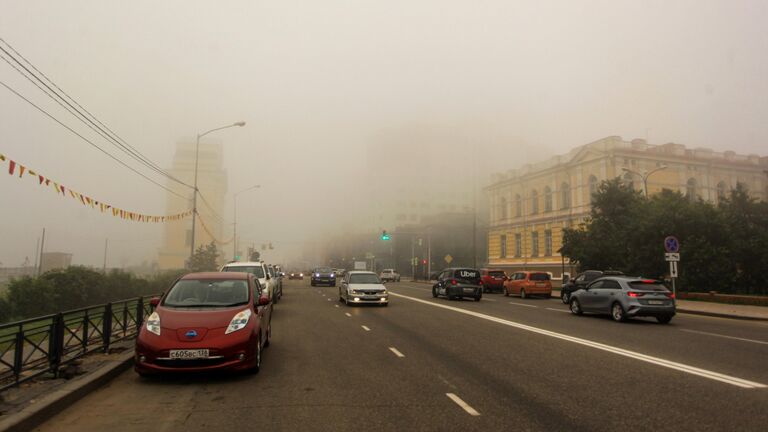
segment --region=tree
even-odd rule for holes
[[[217,260],[220,255],[214,242],[213,241],[209,244],[204,246],[204,245],[199,246],[195,252],[186,263],[186,269],[192,272],[217,271]]]

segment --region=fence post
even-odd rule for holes
[[[16,334],[15,344],[14,359],[14,368],[15,382],[18,383],[20,375],[22,371],[23,354],[24,346],[24,335],[23,324],[20,324]]]
[[[123,303],[123,309],[122,313],[123,317],[122,324],[122,336],[124,339],[127,335],[128,323],[128,303],[127,301]]]
[[[51,343],[49,351],[49,369],[53,372],[55,377],[58,377],[58,371],[64,351],[64,321],[62,313],[58,313],[54,318],[51,330],[50,341]]]
[[[87,352],[89,335],[89,322],[90,320],[89,315],[89,311],[87,308],[84,313],[82,324],[82,347],[84,355]]]
[[[112,327],[112,302],[105,304],[105,307],[102,322],[102,330],[103,348],[103,352],[108,352],[110,344],[111,339]]]
[[[142,296],[138,298],[136,312],[136,327],[137,337],[143,323],[143,317],[144,309],[143,296]]]

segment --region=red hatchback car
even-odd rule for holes
[[[521,271],[513,274],[504,284],[504,292],[505,296],[514,295],[518,295],[522,298],[532,295],[541,295],[550,298],[552,290],[551,279],[549,273],[544,272],[526,271]]]
[[[481,275],[481,281],[483,282],[484,292],[503,292],[504,288],[504,283],[508,278],[506,274],[503,270],[499,269],[487,268],[480,269]]]
[[[136,341],[134,370],[141,375],[166,372],[222,370],[250,370],[257,372],[261,365],[262,349],[270,343],[272,304],[253,275],[247,273],[229,272],[213,272],[209,273],[191,273],[180,278],[162,298],[151,300],[156,308],[143,324]]]

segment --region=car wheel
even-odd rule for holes
[[[569,301],[570,297],[569,293],[565,291],[561,291],[561,297],[563,304],[569,304]]]
[[[437,290],[433,287],[432,292],[432,294],[433,298],[437,298],[438,296]]]
[[[271,319],[270,319],[267,330],[266,335],[266,340],[264,344],[264,348],[269,347],[271,342],[272,333],[271,324]]]
[[[580,308],[580,304],[579,300],[574,298],[575,299],[571,299],[570,304],[570,309],[572,314],[577,315],[582,315],[583,311],[581,307]]]
[[[522,299],[526,299],[527,297],[526,293],[524,289],[521,289],[520,294],[520,298]]]
[[[384,303],[380,306],[384,307],[388,307],[388,303]]]
[[[667,324],[671,322],[672,316],[657,316],[656,318],[659,323],[662,324]]]
[[[509,292],[505,286],[503,289],[504,292],[504,296],[509,297]]]
[[[474,301],[478,302],[481,301],[482,296],[476,296],[475,298],[474,296]]]
[[[316,286],[314,281],[312,281],[311,284],[312,287]]]
[[[611,309],[611,315],[614,320],[618,322],[622,322],[626,320],[625,312],[623,308],[619,302],[614,302]]]
[[[249,372],[255,374],[259,372],[260,371],[261,363],[262,348],[261,341],[261,336],[259,336],[258,340],[257,340],[255,357],[255,363],[253,367],[249,370]]]

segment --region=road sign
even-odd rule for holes
[[[665,253],[665,260],[671,262],[676,262],[680,261],[680,254],[678,253]]]
[[[679,277],[678,276],[678,272],[677,261],[670,261],[670,277],[675,278]]]
[[[453,257],[449,254],[447,254],[444,258],[445,262],[448,264],[449,264],[453,261]]]
[[[667,253],[678,253],[680,248],[680,243],[678,239],[673,236],[669,236],[664,239],[664,247]]]

